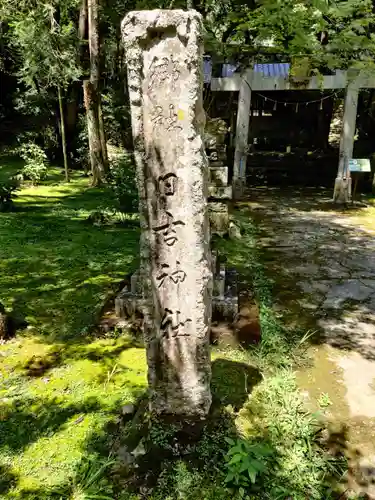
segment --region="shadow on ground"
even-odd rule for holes
[[[339,349],[356,351],[369,360],[375,360],[375,209],[356,208],[339,210],[332,205],[328,193],[315,190],[286,192],[274,189],[270,190],[252,190],[248,205],[259,230],[257,238],[260,257],[265,266],[267,274],[274,283],[273,293],[276,304],[284,314],[289,314],[289,319],[317,333],[311,339],[318,343],[328,343]]]
[[[344,478],[348,485],[348,490],[359,490],[372,498],[375,492],[374,485],[375,455],[374,442],[375,392],[373,382],[375,378],[375,208],[371,199],[364,200],[368,205],[367,209],[359,206],[339,209],[331,204],[330,194],[322,190],[306,190],[254,189],[249,191],[249,201],[238,205],[240,220],[252,219],[257,226],[254,230],[259,256],[267,276],[272,283],[273,308],[287,326],[307,338],[313,347],[310,351],[314,364],[311,368],[299,371],[299,383],[302,390],[308,391],[313,409],[319,409],[319,399],[322,395],[329,396],[328,408],[326,412],[330,430],[325,442],[332,452],[346,455],[350,465],[349,473]]]
[[[109,295],[115,292],[123,279],[136,265],[136,259],[139,234],[138,229],[115,226],[96,227],[85,223],[86,214],[106,198],[107,192],[89,189],[80,194],[53,199],[49,197],[42,197],[36,202],[36,196],[32,195],[33,201],[19,200],[17,207],[22,209],[12,213],[0,214],[0,299],[9,310],[26,319],[30,328],[34,328],[34,332],[53,342],[69,340],[79,342],[88,332],[93,324],[97,321],[100,311]]]

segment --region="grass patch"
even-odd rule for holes
[[[138,237],[138,228],[123,228],[118,226],[100,227],[84,224],[92,210],[113,205],[114,201],[111,192],[106,189],[88,188],[88,178],[76,174],[70,183],[51,181],[37,187],[24,187],[16,201],[16,211],[0,214],[0,300],[9,309],[24,317],[37,333],[54,341],[68,338],[76,340],[87,333],[88,328],[109,292],[114,289],[134,265],[134,257],[137,253]]]
[[[343,456],[330,453],[323,441],[323,425],[318,415],[310,415],[306,410],[303,398],[297,387],[294,370],[303,357],[304,344],[308,336],[302,331],[290,331],[284,325],[281,318],[274,313],[272,301],[272,282],[266,278],[260,256],[256,247],[256,228],[250,220],[248,212],[238,212],[234,215],[242,227],[243,236],[241,240],[235,241],[220,239],[216,244],[222,253],[226,255],[229,264],[236,267],[244,281],[245,287],[254,291],[259,306],[262,338],[260,345],[249,349],[212,349],[212,389],[214,401],[212,420],[207,423],[200,441],[192,445],[189,451],[163,461],[155,485],[150,488],[147,497],[153,500],[192,500],[229,499],[291,499],[295,500],[316,499],[337,499],[343,494],[347,462]],[[173,454],[173,430],[157,430],[157,436],[152,436],[152,443],[158,442],[158,456],[162,455],[161,447]]]
[[[98,227],[84,222],[93,210],[109,208],[115,203],[109,190],[89,188],[87,179],[76,173],[69,184],[61,181],[61,173],[57,171],[38,187],[23,187],[13,212],[0,214],[0,300],[11,310],[27,319],[30,328],[0,348],[0,498],[15,500],[88,500],[93,498],[119,500],[173,500],[282,499],[331,498],[346,464],[340,458],[329,456],[321,446],[316,420],[306,413],[292,371],[298,357],[301,332],[288,332],[272,310],[272,285],[265,277],[256,247],[256,229],[248,220],[248,214],[236,214],[243,227],[243,239],[236,242],[220,240],[219,247],[243,276],[249,288],[254,288],[260,308],[263,338],[260,346],[248,350],[212,350],[212,389],[214,402],[211,417],[206,423],[200,440],[176,448],[181,428],[153,425],[142,437],[143,444],[157,450],[154,460],[135,474],[122,463],[117,452],[129,436],[131,429],[120,417],[122,405],[133,403],[143,395],[147,387],[145,350],[139,342],[129,336],[113,334],[103,338],[94,338],[88,333],[105,298],[131,269],[138,251],[138,231],[134,228],[105,225]],[[265,445],[269,451],[261,458],[262,466],[252,482],[249,472],[259,458],[252,454],[240,474],[246,473],[251,481],[225,482],[228,471],[230,443],[225,440],[229,438],[246,444],[248,450],[258,450]]]
[[[146,367],[143,349],[131,347],[131,339],[127,345],[124,338],[120,342],[109,339],[105,341],[89,343],[86,351],[80,351],[78,358],[66,356],[62,365],[53,369],[44,378],[28,378],[21,375],[16,384],[9,387],[7,391],[7,414],[0,426],[0,440],[2,444],[1,461],[6,464],[12,464],[13,472],[18,478],[17,489],[14,494],[17,499],[17,492],[37,490],[40,486],[49,487],[62,485],[73,475],[86,453],[90,455],[87,448],[92,439],[96,441],[105,438],[104,427],[117,416],[122,405],[134,402],[143,392],[146,386]],[[117,363],[116,374],[109,379],[110,367],[113,362]],[[121,348],[122,356],[112,358],[110,347],[116,352]],[[100,361],[90,359],[90,353],[94,351],[100,355]]]
[[[135,401],[146,388],[146,366],[144,352],[131,338],[92,339],[89,332],[108,294],[112,293],[133,267],[138,245],[138,229],[115,226],[96,227],[84,222],[93,209],[115,206],[110,190],[89,188],[89,180],[76,172],[69,183],[64,183],[60,170],[50,168],[48,180],[36,187],[23,186],[16,201],[15,211],[0,214],[0,301],[14,314],[27,320],[29,327],[12,341],[0,347],[0,498],[51,498],[54,490],[69,484],[78,486],[77,473],[86,457],[98,457],[97,443],[107,439],[105,427],[117,417],[122,405]],[[0,178],[7,178],[21,167],[17,160],[0,158]]]

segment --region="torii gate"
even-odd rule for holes
[[[239,91],[235,146],[235,152],[233,172],[233,191],[235,199],[240,197],[245,185],[245,181],[251,101],[252,91],[314,90],[325,90],[346,89],[343,123],[340,139],[340,147],[338,171],[334,188],[334,202],[345,203],[349,201],[351,196],[351,181],[349,169],[349,161],[352,157],[353,152],[359,90],[363,88],[375,88],[375,77],[364,73],[337,70],[334,75],[319,77],[315,76],[305,80],[302,86],[300,81],[294,81],[288,77],[278,76],[265,77],[262,73],[256,72],[251,69],[247,69],[241,74],[235,74],[231,77],[217,78],[211,78],[211,91]]]

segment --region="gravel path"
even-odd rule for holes
[[[361,482],[361,489],[375,499],[375,265],[375,208],[357,208],[339,211],[330,202],[330,193],[315,191],[301,191],[285,192],[269,189],[251,191],[249,204],[260,228],[259,245],[263,252],[268,274],[274,280],[276,305],[288,322],[317,333],[316,345],[311,349],[315,366],[299,375],[300,384],[308,399],[316,404],[322,394],[327,394],[332,403],[325,413],[343,439],[341,445],[355,466],[353,489]]]

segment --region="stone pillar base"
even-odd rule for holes
[[[236,200],[240,200],[242,199],[244,195],[245,185],[246,185],[244,180],[242,179],[238,179],[233,181],[233,199]]]
[[[333,199],[334,203],[341,204],[345,204],[351,202],[351,192],[352,178],[343,178],[337,177],[335,180],[334,192]]]

